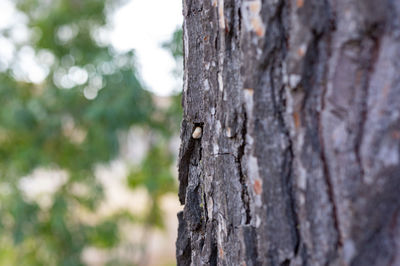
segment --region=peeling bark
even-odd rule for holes
[[[180,182],[179,197],[185,209],[178,215],[177,265],[400,265],[400,21],[400,1],[351,0],[184,0],[184,84],[183,99],[184,115],[182,124],[179,175]],[[196,127],[202,127],[202,138],[195,139],[191,135]]]

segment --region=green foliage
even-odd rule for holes
[[[115,247],[120,239],[119,224],[124,221],[145,223],[149,225],[162,227],[162,218],[159,204],[161,196],[176,189],[176,185],[170,169],[173,164],[172,156],[167,147],[169,138],[178,131],[181,110],[178,96],[173,97],[171,107],[162,111],[154,104],[152,95],[142,87],[134,69],[135,57],[133,51],[123,54],[116,53],[111,46],[98,40],[95,33],[106,26],[106,11],[119,5],[122,1],[82,0],[16,0],[17,8],[26,15],[31,36],[27,43],[15,43],[16,50],[31,48],[38,59],[42,54],[51,62],[42,65],[49,72],[43,81],[35,84],[28,79],[18,78],[18,58],[0,75],[0,265],[82,265],[81,257],[83,249],[88,246],[107,248]],[[94,176],[95,167],[100,163],[107,163],[119,154],[119,134],[134,125],[143,127],[148,131],[158,132],[143,163],[133,168],[127,180],[131,188],[145,187],[151,197],[148,214],[141,218],[135,217],[126,210],[89,225],[80,216],[84,213],[95,214],[103,194],[103,187]],[[50,205],[46,208],[27,197],[20,187],[21,178],[39,167],[67,171],[68,180],[61,185],[52,197]],[[176,44],[168,46],[177,57],[180,52],[178,32],[172,37]],[[77,185],[86,188],[83,195],[73,192]],[[9,39],[10,31],[4,30],[0,34]]]
[[[175,59],[181,59],[183,56],[183,42],[182,40],[183,36],[183,32],[181,28],[177,28],[179,29],[176,29],[171,39],[167,42],[163,44],[163,47],[169,50],[171,50],[170,51]]]
[[[93,228],[93,229],[89,234],[90,243],[98,247],[107,248],[113,247],[117,242],[118,244],[118,229],[116,223],[112,221],[106,221]]]
[[[174,58],[176,62],[176,66],[173,74],[180,79],[182,79],[183,73],[183,32],[181,28],[177,28],[173,34],[173,35],[169,41],[165,42],[162,46],[170,52]],[[166,113],[165,119],[171,126],[173,132],[179,132],[181,118],[183,111],[181,103],[182,94],[180,93],[172,97],[173,102],[169,108]]]

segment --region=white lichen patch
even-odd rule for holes
[[[183,90],[185,93],[188,89],[188,76],[186,72],[184,78],[184,83]]]
[[[256,217],[256,223],[255,221],[256,224],[255,225],[257,229],[261,224],[261,220],[259,216],[257,214]]]
[[[251,115],[253,108],[254,104],[253,102],[253,98],[254,90],[251,88],[245,88],[243,94],[245,104],[247,113],[250,115]]]
[[[184,34],[184,43],[185,59],[187,60],[189,56],[189,38],[188,34],[187,25],[186,21],[184,21],[184,28],[183,26]]]
[[[223,248],[223,243],[225,243],[225,238],[227,235],[227,230],[226,221],[222,214],[223,213],[218,213],[217,219],[218,223],[217,236],[217,241],[219,249],[219,253],[218,251],[220,257],[223,257],[223,253],[222,246]]]
[[[203,82],[203,87],[204,91],[209,91],[210,87],[209,82],[206,78]]]
[[[282,76],[282,80],[283,84],[287,84],[286,85],[288,84],[288,80],[289,80],[288,76],[285,72]]]
[[[288,117],[291,117],[294,111],[294,99],[289,86],[285,86],[285,91],[286,101],[287,105],[286,103],[287,108],[286,109],[286,113]]]
[[[305,195],[303,193],[299,193],[299,197],[298,195],[299,199],[299,202],[301,206],[305,204]]]
[[[289,86],[292,88],[298,87],[297,86],[301,80],[301,76],[296,74],[291,74],[289,78]]]
[[[281,71],[282,75],[282,80],[283,84],[288,85],[289,81],[289,77],[287,71],[287,65],[285,61],[283,62],[282,63]]]
[[[221,123],[218,119],[216,122],[215,130],[218,136],[220,134],[222,126],[221,127]]]
[[[184,22],[183,30],[184,34],[183,38],[184,46],[184,53],[185,61],[184,59],[185,64],[187,64],[189,55],[189,39],[187,29],[186,19]],[[188,71],[185,71],[184,78],[184,87],[183,89],[185,93],[188,89]]]
[[[218,80],[219,90],[222,92],[224,88],[223,87],[223,78],[221,72],[219,72],[218,75]]]
[[[297,182],[300,189],[305,191],[307,186],[307,173],[305,169],[301,164],[299,161],[298,166],[299,164],[298,171],[298,180]]]
[[[221,29],[225,29],[225,24],[224,7],[224,0],[218,0],[218,9],[219,21],[219,25]]]
[[[262,206],[261,196],[262,190],[262,180],[260,179],[259,172],[258,159],[251,155],[248,158],[247,167],[250,181],[253,185],[253,193],[255,201],[255,205],[259,207]]]
[[[216,155],[219,153],[219,148],[218,144],[214,143],[213,146],[213,154]]]
[[[383,163],[384,167],[389,167],[398,165],[399,161],[399,155],[398,150],[399,152],[399,147],[398,143],[397,143],[385,140],[380,148],[378,153],[378,157]]]
[[[212,197],[208,197],[207,202],[207,210],[208,216],[210,220],[213,218],[213,201]]]
[[[227,127],[226,130],[226,136],[229,138],[233,137],[232,136],[232,131],[230,127]]]
[[[246,142],[249,146],[253,145],[254,141],[253,137],[250,136],[250,134],[246,134]]]
[[[254,0],[252,1],[247,1],[243,3],[242,8],[242,12],[244,20],[243,19],[246,30],[255,32],[258,37],[260,37],[264,36],[266,28],[262,20],[260,13],[262,5],[261,0]]]
[[[211,115],[215,115],[215,108],[213,107],[211,107],[211,111],[210,109],[211,113]]]
[[[217,110],[213,107],[210,109],[211,115],[215,115],[216,111]]]

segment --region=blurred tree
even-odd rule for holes
[[[168,41],[163,44],[163,46],[164,48],[169,50],[174,58],[177,60],[181,60],[183,57],[183,40],[182,42],[183,34],[182,36],[183,33],[181,28],[177,28],[173,34],[172,38]]]
[[[144,90],[136,75],[134,52],[119,54],[101,37],[107,27],[106,12],[120,5],[123,1],[87,0],[83,1],[73,0],[16,0],[16,6],[24,14],[23,19],[27,23],[29,38],[25,41],[14,41],[12,28],[1,30],[0,37],[12,41],[16,50],[14,58],[0,71],[0,265],[82,265],[81,254],[86,246],[95,246],[105,248],[115,247],[119,240],[118,225],[120,221],[145,222],[152,226],[162,226],[159,202],[161,195],[175,190],[174,179],[170,171],[173,162],[171,154],[167,148],[168,140],[178,129],[180,110],[174,103],[166,112],[159,111],[148,91]],[[119,132],[128,130],[133,124],[155,132],[149,152],[142,165],[135,168],[129,176],[129,186],[145,186],[152,197],[149,213],[142,220],[127,212],[119,213],[90,225],[82,221],[79,210],[94,213],[102,197],[102,186],[94,176],[95,165],[108,162],[119,154]],[[37,202],[29,199],[21,188],[22,177],[32,173],[37,167],[65,171],[68,177],[54,193],[49,207],[45,208]],[[22,59],[31,54],[35,64],[44,77],[39,82],[32,78]],[[84,187],[86,193],[76,193],[76,186]]]
[[[176,62],[176,66],[172,74],[173,74],[180,80],[182,80],[183,74],[183,41],[182,28],[177,28],[170,39],[162,44],[162,47],[170,52]],[[181,83],[178,89],[179,93],[171,97],[173,102],[170,106],[165,115],[165,119],[170,119],[170,125],[172,125],[171,131],[175,132],[179,132],[180,128],[180,121],[181,123],[183,108],[182,110],[181,100],[182,96],[181,89]]]

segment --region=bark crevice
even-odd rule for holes
[[[246,109],[243,105],[242,109],[243,115],[243,119],[241,129],[241,142],[239,147],[238,148],[236,162],[238,166],[239,179],[242,189],[241,193],[241,197],[243,205],[245,212],[245,223],[246,225],[250,224],[251,220],[251,215],[249,203],[250,200],[248,190],[248,184],[247,186],[248,179],[243,172],[243,168],[242,164],[243,156],[245,155],[245,151],[247,131],[247,116]]]
[[[325,103],[326,99],[327,90],[327,86],[328,85],[324,84],[321,96],[321,110],[317,114],[318,127],[319,147],[319,154],[322,165],[323,174],[325,181],[327,189],[327,193],[332,209],[332,217],[333,223],[337,236],[336,235],[335,252],[337,253],[343,244],[343,240],[340,225],[338,209],[335,196],[334,186],[332,182],[332,177],[330,172],[329,163],[326,158],[325,143],[323,134],[324,130],[323,126],[322,115],[320,115],[324,112],[326,105]],[[315,48],[315,53],[312,57],[318,58],[320,48],[318,44],[323,36],[323,32],[319,34],[315,33],[312,43],[312,47]],[[328,259],[327,262],[331,261],[336,254],[330,254],[331,258]],[[315,64],[309,65],[310,69],[314,69]],[[329,38],[331,33],[329,30],[327,33]],[[326,72],[328,72],[328,67],[326,63]],[[332,48],[329,44],[328,49]],[[328,55],[330,52],[328,50]]]

